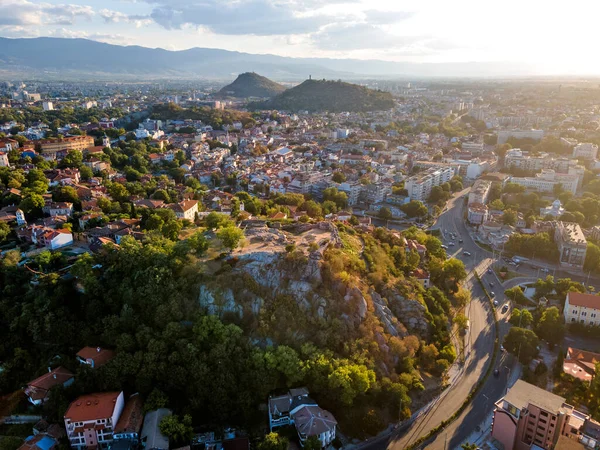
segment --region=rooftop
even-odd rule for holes
[[[600,309],[600,296],[597,295],[587,294],[576,292],[567,292],[567,298],[570,306],[577,306],[594,309]]]
[[[521,380],[518,380],[505,396],[504,400],[520,410],[527,407],[531,404],[549,412],[556,414],[560,412],[565,400],[564,398]]]
[[[65,414],[65,419],[69,419],[73,422],[81,422],[112,417],[116,402],[121,392],[108,392],[104,393],[98,393],[81,396],[71,403]]]

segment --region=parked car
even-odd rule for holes
[[[463,254],[465,256],[471,256],[471,253],[467,251],[464,251]]]
[[[504,345],[500,345],[500,351],[502,352],[506,351],[504,347],[502,346]]]
[[[441,248],[444,249],[448,249],[448,246],[444,245],[441,245]]]
[[[499,304],[497,300],[494,300],[493,303],[493,304],[496,308]]]
[[[463,243],[463,239],[459,239],[458,242],[462,244]]]
[[[510,305],[506,304],[502,307],[501,313],[502,312],[503,314],[507,312],[509,308],[509,306]]]
[[[494,287],[494,283],[492,282],[488,283],[490,284],[490,287]]]
[[[493,299],[495,297],[495,293],[492,291],[491,290],[490,295]]]
[[[487,271],[488,274],[492,274],[492,272],[493,272],[491,268],[488,268]]]
[[[453,246],[456,244],[453,242],[449,242],[448,246],[449,244],[449,246]]]

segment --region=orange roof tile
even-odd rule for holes
[[[81,396],[71,403],[65,414],[65,419],[69,419],[73,422],[81,422],[112,417],[117,399],[121,393],[119,392],[107,392],[105,393],[98,393]]]
[[[600,296],[596,295],[579,293],[580,292],[568,292],[567,296],[570,306],[578,306],[593,309],[600,309]]]

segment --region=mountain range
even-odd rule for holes
[[[342,77],[346,79],[370,77],[482,77],[523,76],[535,74],[535,65],[495,62],[438,63],[416,63],[369,60],[318,58],[295,58],[264,54],[251,54],[211,48],[194,48],[178,51],[136,46],[118,46],[85,39],[74,39],[41,37],[37,38],[0,39],[0,77],[5,79],[17,76],[33,78],[98,79],[116,79],[151,79],[168,78],[191,79],[196,78],[223,79],[242,72],[258,72],[276,80],[304,80],[309,74],[316,78],[327,78]]]

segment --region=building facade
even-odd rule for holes
[[[65,414],[64,419],[68,439],[72,448],[81,449],[87,448],[94,449],[100,448],[107,449],[113,439],[113,431],[119,420],[125,404],[123,392],[109,392],[85,395],[78,398],[71,403]]]
[[[561,266],[571,268],[582,269],[585,259],[587,248],[587,241],[578,223],[561,222],[559,220],[555,225],[554,239],[557,245],[559,252],[559,259]]]
[[[411,200],[426,201],[430,194],[433,187],[450,181],[455,174],[453,167],[433,167],[424,172],[406,179],[405,187]]]
[[[589,325],[600,325],[600,296],[575,292],[568,292],[566,298],[563,314],[567,324],[572,323],[579,323]]]

